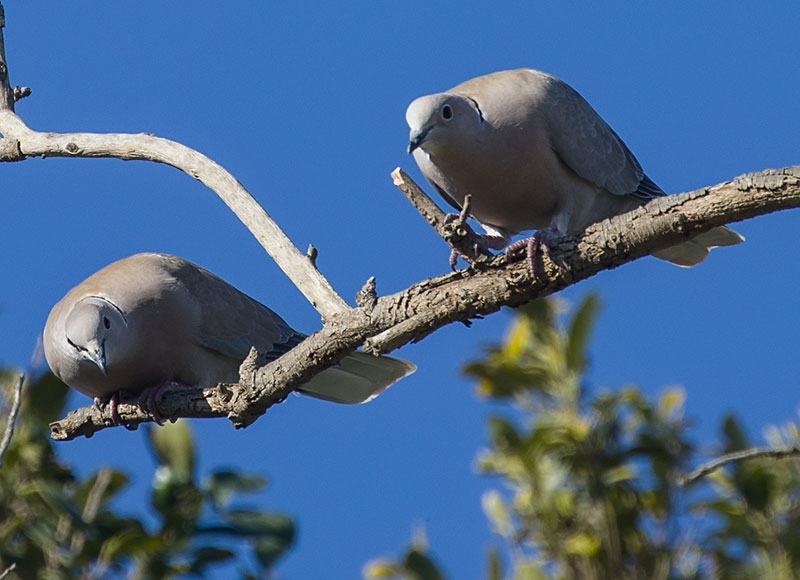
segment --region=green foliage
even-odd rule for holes
[[[431,557],[427,553],[427,540],[423,531],[418,529],[410,547],[404,554],[401,559],[396,562],[386,559],[375,559],[369,562],[364,566],[363,575],[366,580],[444,580],[444,577]]]
[[[195,471],[195,446],[187,423],[182,421],[149,430],[149,442],[158,463],[152,482],[151,504],[159,523],[150,531],[139,517],[126,517],[115,512],[111,504],[128,483],[126,474],[104,468],[82,480],[59,461],[49,438],[49,422],[63,411],[67,390],[61,382],[48,373],[25,389],[16,431],[0,469],[0,574],[13,564],[17,567],[5,578],[35,579],[88,578],[145,578],[206,577],[220,564],[237,564],[243,577],[266,577],[275,561],[291,547],[295,529],[290,517],[243,507],[234,502],[242,494],[264,489],[265,478],[220,469],[199,483]],[[10,372],[0,371],[0,385],[5,384],[7,394],[15,378]],[[242,545],[253,547],[249,565],[243,558]]]
[[[693,450],[683,413],[685,394],[681,388],[668,388],[653,402],[634,387],[589,393],[583,379],[587,359],[586,350],[599,302],[591,295],[578,307],[568,324],[561,324],[557,301],[539,300],[520,309],[502,344],[490,348],[482,360],[467,365],[466,372],[476,378],[480,396],[508,402],[508,412],[488,419],[489,446],[478,455],[477,470],[500,479],[503,488],[487,491],[482,500],[484,511],[501,544],[490,549],[485,577],[489,580],[721,579],[800,579],[800,459],[761,459],[735,463],[684,489],[678,482],[688,470]],[[377,560],[363,572],[367,579],[444,578],[436,567],[425,576],[414,575],[407,565],[408,553],[401,561]],[[727,417],[722,429],[726,452],[752,446],[740,423]],[[800,445],[800,425],[792,423],[782,429],[770,429],[767,437],[773,446]],[[414,551],[434,565],[423,546],[411,546]]]

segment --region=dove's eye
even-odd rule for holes
[[[451,107],[451,106],[446,104],[442,108],[441,112],[442,118],[446,120],[450,120],[453,116],[453,111]]]
[[[103,324],[105,328],[106,329],[110,329],[111,323],[108,317],[104,316],[103,319]]]

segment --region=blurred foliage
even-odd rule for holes
[[[12,442],[0,466],[0,575],[14,564],[6,579],[147,578],[205,577],[221,564],[236,565],[241,578],[268,578],[272,564],[292,546],[295,525],[288,516],[232,505],[241,493],[260,491],[267,483],[263,477],[218,470],[199,483],[195,473],[195,445],[187,423],[182,421],[149,430],[149,442],[158,463],[152,483],[151,504],[157,523],[151,531],[140,514],[130,517],[116,512],[112,503],[129,482],[126,474],[106,468],[81,479],[59,460],[49,437],[49,422],[62,414],[66,398],[66,386],[48,373],[24,389],[22,406]],[[1,370],[0,381],[8,400],[16,374]],[[4,429],[10,404],[6,404],[0,422],[0,433]]]
[[[362,571],[363,576],[369,580],[386,580],[390,579],[409,580],[444,580],[444,577],[431,557],[426,554],[428,542],[423,529],[416,529],[411,545],[399,561],[395,562],[384,558],[379,558],[369,561],[364,567]]]
[[[538,300],[520,309],[502,344],[490,348],[482,360],[467,365],[466,372],[477,379],[477,391],[481,396],[509,403],[508,412],[488,419],[490,446],[478,454],[478,471],[499,478],[503,488],[487,491],[481,502],[499,545],[490,547],[485,575],[486,580],[545,580],[762,579],[779,580],[800,578],[800,459],[756,459],[736,463],[684,488],[677,481],[689,470],[694,450],[683,414],[685,394],[679,387],[668,388],[653,402],[634,387],[590,393],[582,379],[587,363],[586,347],[599,305],[596,297],[588,296],[564,325],[557,300]],[[362,574],[366,580],[437,580],[445,577],[422,544],[415,543],[400,560],[378,559],[367,563]],[[723,423],[724,453],[752,446],[740,423],[729,416]],[[792,423],[781,429],[769,428],[766,437],[772,446],[800,445],[800,424]]]

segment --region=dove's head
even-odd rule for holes
[[[103,375],[108,375],[108,365],[114,362],[115,355],[123,351],[127,342],[127,334],[128,321],[123,312],[110,300],[97,296],[89,296],[77,302],[65,320],[66,339],[76,358],[96,365]]]
[[[412,153],[418,148],[434,155],[438,150],[454,147],[461,148],[466,143],[476,140],[483,123],[483,117],[477,104],[472,98],[450,93],[439,93],[418,98],[411,103],[406,112],[406,120],[410,128],[408,152]]]

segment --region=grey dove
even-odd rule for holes
[[[628,211],[656,197],[667,195],[644,172],[640,164],[622,140],[582,97],[566,83],[551,75],[534,69],[518,69],[497,72],[466,81],[444,92],[420,97],[410,104],[405,115],[411,132],[408,148],[425,177],[450,204],[460,209],[467,195],[471,195],[471,214],[488,232],[482,238],[488,247],[499,249],[507,244],[512,234],[527,230],[539,229],[538,242],[557,234],[571,235],[581,232],[590,224]],[[712,247],[742,243],[744,237],[722,225],[678,245],[652,253],[657,257],[682,266],[691,266],[703,261]],[[529,255],[535,248],[532,241],[528,247]]]
[[[99,401],[107,400],[119,390],[137,393],[172,382],[195,386],[213,386],[221,382],[237,382],[240,365],[253,345],[269,360],[277,358],[307,337],[291,328],[279,315],[210,272],[182,258],[160,253],[141,253],[114,262],[95,273],[68,292],[51,310],[44,329],[44,350],[50,369],[67,385]],[[362,403],[377,395],[390,385],[416,369],[412,363],[393,358],[353,352],[337,365],[322,372],[299,389],[304,394],[339,403]]]

